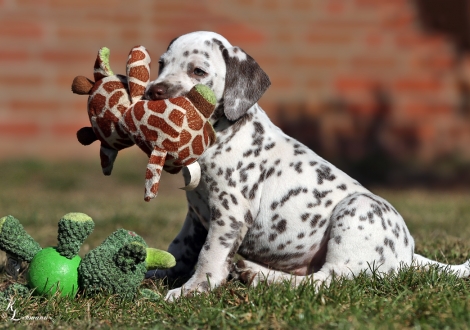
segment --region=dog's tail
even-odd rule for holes
[[[424,267],[431,265],[433,266],[437,266],[443,269],[451,272],[455,274],[460,277],[470,277],[470,260],[468,260],[464,263],[460,265],[451,265],[438,262],[424,257],[420,255],[415,253],[413,256],[413,264]]]

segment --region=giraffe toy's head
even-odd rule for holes
[[[99,50],[94,67],[94,82],[82,76],[77,76],[74,80],[72,86],[72,91],[77,94],[85,95],[89,95],[88,102],[88,116],[92,127],[84,127],[77,132],[77,138],[80,143],[87,146],[97,140],[101,142],[100,154],[102,170],[105,175],[110,175],[112,171],[114,161],[119,150],[132,146],[134,143],[127,133],[123,131],[119,122],[124,113],[131,105],[131,96],[129,92],[129,81],[127,76],[121,75],[115,75],[110,68],[109,59],[110,52],[108,48],[104,47]],[[150,64],[150,59],[148,56],[148,64]],[[142,83],[148,83],[149,79],[147,81]]]
[[[209,119],[215,109],[216,99],[212,90],[204,85],[195,85],[187,95],[170,99],[151,101],[141,99],[150,80],[150,56],[143,46],[137,46],[132,49],[127,60],[126,75],[114,75],[109,66],[109,49],[104,47],[99,50],[94,69],[94,82],[82,76],[75,77],[71,90],[77,94],[88,95],[88,111],[91,127],[84,127],[77,132],[77,140],[84,145],[88,145],[99,139],[101,143],[100,154],[102,170],[105,175],[111,174],[118,151],[135,144],[150,157],[147,168],[145,201],[155,197],[158,190],[158,185],[162,168],[171,173],[178,173],[182,167],[194,163],[208,147],[216,141],[215,132],[210,124]]]

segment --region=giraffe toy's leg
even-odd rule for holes
[[[105,146],[102,145],[100,149],[100,154],[101,164],[102,170],[104,175],[110,175],[112,171],[114,162],[117,156],[118,152],[118,150],[109,148]]]
[[[143,95],[150,80],[150,65],[151,61],[150,56],[144,46],[137,46],[132,49],[129,55],[127,63],[126,70],[128,81],[129,92],[131,99],[131,103],[134,103],[141,99]]]
[[[165,150],[155,147],[151,153],[147,167],[146,173],[145,196],[145,201],[149,201],[153,198],[157,196],[158,192],[159,183],[162,171],[165,161],[167,153]]]

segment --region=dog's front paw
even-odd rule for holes
[[[165,300],[169,302],[173,302],[183,296],[187,296],[195,294],[205,293],[209,291],[210,291],[210,286],[209,286],[207,281],[204,281],[199,283],[191,285],[192,284],[187,283],[183,286],[175,289],[170,290],[167,294],[165,298]]]
[[[169,291],[165,297],[165,301],[170,302],[174,302],[180,298],[180,297],[185,295],[185,291],[183,287],[180,287],[175,289],[169,290]]]

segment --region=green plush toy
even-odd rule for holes
[[[131,299],[135,296],[147,270],[161,268],[169,268],[175,266],[175,260],[173,256],[165,251],[149,248],[142,237],[131,231],[120,229],[113,233],[99,246],[87,254],[82,261],[77,253],[84,241],[94,229],[94,221],[84,213],[68,213],[59,222],[57,247],[41,248],[25,230],[18,220],[12,216],[7,216],[0,219],[0,249],[4,251],[11,256],[13,260],[22,260],[30,263],[27,275],[28,287],[35,290],[35,294],[50,296],[59,291],[62,296],[74,297],[79,289],[88,294],[94,294],[100,292],[108,294],[117,294],[127,299]]]
[[[87,254],[80,265],[79,270],[79,275],[80,285],[88,295],[97,293],[103,291],[110,294],[117,294],[126,298],[132,298],[135,294],[144,277],[147,270],[168,268],[173,267],[176,263],[175,258],[170,254],[163,251],[148,247],[143,238],[138,235],[134,232],[123,229],[119,229],[112,234],[99,246]]]

